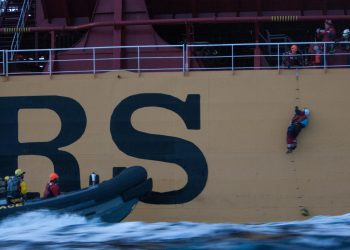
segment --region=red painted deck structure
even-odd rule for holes
[[[50,37],[50,43],[45,45],[52,48],[59,47],[85,47],[108,46],[150,45],[201,43],[217,43],[272,42],[315,41],[315,29],[323,26],[323,20],[332,19],[336,26],[338,32],[350,26],[350,1],[344,0],[311,0],[305,1],[299,0],[289,1],[267,0],[127,0],[36,0],[35,27],[30,27],[30,32],[36,33],[36,47],[40,49],[40,37],[46,33],[46,40]],[[135,57],[135,49],[107,49],[100,53],[113,55],[115,59],[112,64],[105,62],[101,67],[114,69],[132,67],[133,61],[124,61],[118,58],[125,57]],[[259,66],[269,63],[262,57],[255,57],[253,61],[247,62]],[[73,51],[54,55],[55,59],[63,60],[70,58]],[[182,52],[174,49],[169,51],[159,51],[159,56],[163,53],[177,55]],[[82,58],[92,56],[87,54],[82,50],[75,50],[74,55],[80,54]],[[254,50],[255,55],[260,55],[263,51],[258,47],[248,49]],[[65,65],[56,62],[54,67],[64,70]],[[4,32],[6,28],[0,26],[0,32]],[[72,64],[67,67],[83,66]],[[73,33],[76,38],[69,40]],[[150,55],[156,52],[149,50]]]

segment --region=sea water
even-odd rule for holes
[[[318,216],[303,221],[279,222],[260,224],[216,224],[185,222],[168,223],[164,222],[153,223],[135,222],[125,222],[113,224],[104,223],[98,220],[87,220],[83,217],[70,214],[59,214],[46,211],[29,212],[12,218],[0,220],[0,249],[53,249],[57,250],[66,249],[152,249],[236,249],[240,250],[267,249],[286,249],[290,250],[315,249],[350,249],[350,214],[339,216]]]

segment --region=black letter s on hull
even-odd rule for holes
[[[138,94],[125,99],[114,109],[111,119],[111,134],[114,141],[120,150],[128,155],[139,158],[174,163],[182,167],[188,176],[188,181],[184,187],[178,190],[162,193],[158,192],[154,192],[142,201],[152,204],[178,204],[190,201],[200,194],[205,187],[208,175],[208,169],[206,160],[203,154],[196,145],[186,140],[174,137],[146,133],[135,130],[131,123],[131,116],[138,109],[146,107],[159,107],[171,110],[180,116],[185,123],[188,129],[200,129],[200,95],[189,95],[184,103],[179,99],[169,95],[161,94]]]

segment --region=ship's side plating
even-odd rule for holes
[[[62,170],[65,183],[71,183],[72,187],[87,186],[89,174],[94,170],[104,179],[110,179],[114,167],[140,165],[145,167],[154,184],[153,193],[144,199],[128,219],[150,221],[177,221],[182,220],[212,222],[243,222],[302,219],[301,209],[306,208],[310,215],[331,215],[349,212],[350,138],[348,134],[350,117],[348,113],[349,99],[348,69],[332,69],[325,72],[321,70],[301,70],[297,80],[294,70],[274,71],[238,71],[234,73],[223,71],[179,73],[107,73],[94,76],[87,75],[27,76],[17,76],[2,79],[0,86],[1,120],[1,165],[2,175],[7,174],[17,166],[25,170],[28,187],[31,191],[42,191],[48,174],[55,168]],[[310,125],[301,133],[297,150],[291,155],[285,155],[285,142],[286,130],[295,105],[311,108]],[[58,151],[60,155],[60,162],[54,161]],[[67,110],[73,111],[73,116],[67,115]],[[74,139],[64,142],[66,137]]]

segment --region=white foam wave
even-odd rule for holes
[[[20,241],[25,242],[47,244],[51,242],[60,243],[90,243],[114,241],[137,243],[148,242],[159,242],[190,241],[194,239],[199,239],[202,241],[209,239],[219,239],[225,237],[230,240],[235,239],[239,239],[243,233],[249,234],[274,235],[280,235],[286,238],[295,244],[304,244],[310,246],[337,246],[340,240],[334,240],[334,237],[340,237],[348,238],[350,235],[350,214],[346,214],[341,216],[319,216],[304,221],[278,222],[262,224],[215,224],[184,222],[169,223],[163,222],[155,223],[133,222],[126,222],[114,224],[107,224],[97,220],[87,220],[83,217],[70,214],[63,214],[53,213],[49,211],[37,211],[23,214],[16,217],[8,218],[0,222],[0,226],[2,231],[0,235],[0,242]]]

